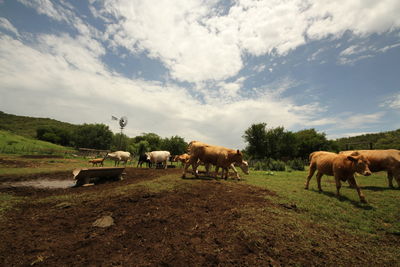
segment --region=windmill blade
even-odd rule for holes
[[[120,118],[119,123],[121,127],[122,128],[126,126],[128,122],[128,118],[125,116],[124,116]]]

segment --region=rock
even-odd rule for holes
[[[114,223],[114,221],[112,217],[110,216],[103,216],[95,221],[92,225],[96,227],[106,228],[112,226]]]

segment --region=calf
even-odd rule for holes
[[[100,164],[98,165],[103,166],[103,161],[104,163],[105,158],[97,158],[95,159],[89,160],[89,163],[92,163],[92,167],[94,166],[98,166],[96,165]]]
[[[249,166],[247,161],[242,161],[242,163],[240,164],[235,163],[234,165],[233,163],[228,167],[231,169],[232,169],[236,176],[237,180],[239,180],[241,179],[238,172],[235,167],[235,165],[239,166],[244,173],[248,175],[249,173]],[[217,177],[218,173],[219,167],[217,165],[215,171]],[[228,178],[228,171],[230,170],[227,170],[227,173],[225,178]]]
[[[148,158],[147,152],[146,154],[140,155],[138,161],[137,167],[139,167],[140,166],[141,168],[143,163],[147,163],[148,168],[151,168],[152,164],[150,160]]]
[[[369,162],[365,157],[356,152],[355,152],[348,156],[324,151],[312,152],[309,157],[310,161],[309,174],[306,181],[305,189],[308,189],[310,180],[316,170],[318,171],[316,176],[319,190],[322,191],[321,184],[321,177],[324,175],[334,176],[336,185],[336,195],[340,196],[341,181],[348,181],[350,185],[356,189],[361,202],[366,202],[365,197],[358,186],[354,177],[354,172],[367,176],[371,175],[371,172],[368,166]]]
[[[189,160],[190,156],[189,154],[185,153],[184,154],[178,155],[176,155],[173,159],[173,161],[177,162],[181,162],[181,164],[183,167],[188,160]]]
[[[387,171],[388,186],[393,188],[393,176],[396,181],[399,188],[400,188],[400,150],[392,149],[385,150],[358,150],[357,152],[364,156],[370,161],[369,168],[372,172]],[[338,154],[349,155],[355,151],[342,151]]]

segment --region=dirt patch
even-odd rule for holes
[[[0,158],[0,167],[15,168],[33,168],[38,166],[38,165],[32,162],[29,162],[17,160],[12,160],[8,159]]]
[[[127,168],[125,180],[93,186],[64,190],[39,190],[28,186],[15,194],[30,196],[33,201],[25,202],[7,214],[5,221],[0,224],[2,239],[0,246],[0,261],[3,266],[202,266],[270,266],[293,265],[379,265],[383,259],[368,252],[369,241],[315,225],[306,225],[298,221],[289,220],[293,214],[299,212],[294,204],[277,204],[267,199],[276,197],[273,192],[231,181],[207,180],[197,179],[171,190],[156,193],[142,189],[119,195],[111,195],[107,198],[85,199],[76,198],[73,203],[60,200],[50,202],[36,201],[50,194],[57,195],[93,193],[103,196],[117,187],[157,178],[164,175],[180,175],[182,171],[174,169],[160,170]],[[103,218],[108,218],[113,222],[104,227],[98,227],[95,222]],[[50,174],[47,178],[58,178],[68,173]],[[394,244],[400,240],[388,240],[389,244]],[[387,266],[397,263],[386,261]],[[29,178],[20,176],[20,180]]]
[[[24,158],[31,159],[35,159],[52,158],[60,158],[64,159],[64,156],[60,155],[22,155],[19,157]]]

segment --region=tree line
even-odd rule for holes
[[[367,149],[371,146],[375,149],[385,149],[389,148],[400,149],[400,130],[393,131],[375,134],[368,134],[355,137],[336,139],[338,140],[328,140],[324,132],[317,132],[314,128],[306,129],[295,132],[289,131],[282,127],[276,127],[268,128],[266,123],[260,123],[256,124],[252,124],[244,133],[242,137],[246,144],[246,148],[244,150],[245,158],[252,160],[264,160],[269,159],[284,161],[298,159],[307,160],[310,153],[319,150],[338,152],[342,150]],[[120,133],[114,134],[107,125],[101,124],[84,124],[73,128],[69,127],[43,126],[37,128],[36,135],[38,139],[66,146],[78,148],[88,148],[106,150],[123,150],[128,151],[137,155],[142,154],[147,151],[162,150],[167,150],[174,154],[180,154],[185,153],[188,145],[184,138],[178,136],[174,136],[167,138],[163,138],[154,133],[143,133],[140,135],[132,138]]]
[[[136,155],[143,154],[148,151],[163,150],[169,151],[174,155],[185,153],[188,145],[182,137],[177,136],[173,136],[169,138],[163,138],[154,133],[143,133],[142,135],[131,138],[124,134],[119,133],[115,134],[111,131],[107,125],[103,124],[83,124],[75,128],[50,126],[42,126],[37,128],[36,133],[37,139],[65,146],[77,148],[86,148],[104,150],[109,150],[113,151],[120,150],[128,151]]]

